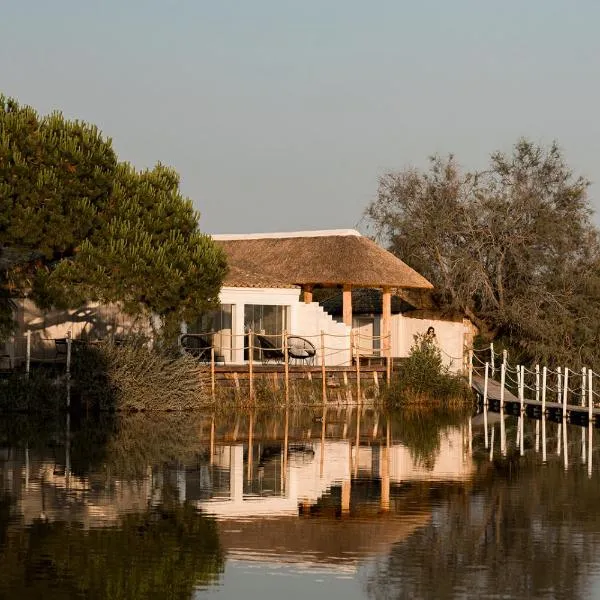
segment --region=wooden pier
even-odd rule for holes
[[[578,405],[570,403],[537,400],[523,397],[523,401],[505,387],[502,407],[501,384],[488,377],[487,386],[487,407],[489,411],[500,412],[503,408],[504,414],[518,416],[523,412],[529,417],[537,419],[545,418],[552,421],[559,422],[566,421],[576,425],[587,426],[591,420],[594,426],[600,427],[600,408],[583,404]],[[484,402],[485,388],[485,377],[474,374],[472,378],[472,387],[480,400]]]

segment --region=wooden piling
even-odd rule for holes
[[[248,334],[248,339],[249,343],[248,354],[249,376],[249,398],[251,402],[254,396],[254,380],[253,363],[254,345],[253,336],[253,332],[251,329]]]
[[[211,373],[211,391],[213,402],[215,399],[216,388],[215,375],[215,355],[214,344],[211,348],[211,361],[210,365]]]
[[[285,390],[285,402],[287,406],[289,403],[289,360],[288,347],[287,332],[284,332],[283,337],[284,359],[284,368]]]
[[[326,376],[325,353],[325,335],[323,329],[321,332],[321,365],[322,387],[322,400],[324,404],[327,403],[327,385]]]

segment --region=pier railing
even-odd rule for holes
[[[528,399],[541,403],[542,411],[545,411],[547,401],[563,406],[563,415],[567,415],[567,406],[587,406],[591,418],[592,411],[600,402],[600,393],[595,390],[595,380],[600,375],[589,368],[583,366],[580,371],[558,366],[554,369],[536,364],[532,369],[520,364],[511,365],[506,349],[501,353],[495,352],[493,344],[488,348],[468,351],[468,364],[469,384],[473,386],[473,376],[478,375],[484,379],[483,400],[487,404],[489,384],[491,380],[499,383],[500,399],[501,407],[504,403],[504,398],[507,391],[517,397],[523,406]]]

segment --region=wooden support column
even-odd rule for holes
[[[346,283],[343,287],[343,323],[351,327],[352,327],[352,295],[351,297],[352,286]]]
[[[312,302],[313,300],[313,286],[311,285],[303,285],[302,287],[303,293],[303,297],[304,303],[308,304]]]
[[[387,357],[391,356],[391,340],[390,336],[391,330],[391,291],[389,287],[384,287],[382,295],[382,329],[381,333],[382,337],[382,342],[383,356]]]

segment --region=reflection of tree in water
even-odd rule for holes
[[[87,530],[74,523],[37,521],[29,527],[24,528],[18,523],[11,524],[8,520],[8,512],[0,508],[0,571],[0,598],[43,598],[47,600],[68,598],[103,599],[159,599],[168,598],[189,600],[195,587],[214,582],[223,568],[223,558],[214,521],[201,515],[190,506],[167,503],[140,513],[127,514],[122,517],[118,526]],[[0,507],[6,504],[0,500]]]
[[[415,409],[406,409],[396,413],[392,413],[392,429],[395,440],[407,446],[415,463],[429,470],[433,469],[440,447],[441,436],[450,428],[458,427],[465,422],[466,414],[465,409],[449,410],[426,410],[420,405]]]
[[[444,599],[488,596],[514,598],[573,598],[586,596],[586,577],[590,558],[596,559],[600,550],[600,482],[597,477],[589,480],[584,473],[574,470],[564,473],[561,465],[556,463],[545,467],[504,463],[490,469],[489,476],[472,489],[451,487],[436,488],[432,523],[395,547],[387,558],[379,562],[367,585],[369,596],[376,599],[391,598],[405,599],[426,598]]]

